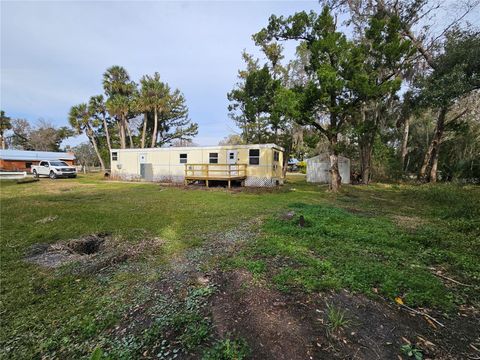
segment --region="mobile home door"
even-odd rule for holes
[[[153,179],[153,168],[151,163],[147,163],[147,154],[143,153],[144,154],[139,154],[140,172],[140,177],[148,181],[152,181]]]
[[[237,164],[238,155],[238,151],[236,150],[228,150],[227,153],[227,164]],[[235,176],[238,175],[238,168],[235,166],[230,167],[230,171],[231,170],[229,175],[231,176]]]
[[[227,155],[227,164],[235,164],[237,163],[238,155],[238,151],[236,150],[228,150]]]

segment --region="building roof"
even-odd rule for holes
[[[317,162],[330,161],[329,154],[327,153],[323,153],[316,156],[315,156],[304,160],[307,162]],[[343,156],[339,155],[338,154],[338,159],[341,160],[349,160],[349,159]]]
[[[36,151],[14,150],[0,150],[0,159],[7,160],[27,161],[32,160],[36,161],[47,160],[74,160],[76,156],[72,153],[66,152],[56,152]]]
[[[173,147],[168,147],[146,148],[137,148],[115,149],[111,149],[112,152],[119,152],[117,151],[126,152],[131,152],[154,151],[178,151],[199,150],[201,149],[206,150],[221,149],[230,150],[246,148],[274,148],[284,152],[284,148],[275,144],[271,143],[269,144],[257,144],[235,145],[225,145],[207,146]]]

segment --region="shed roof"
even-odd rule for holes
[[[66,152],[55,152],[37,151],[15,150],[0,150],[0,159],[7,160],[27,161],[32,160],[40,161],[41,160],[74,160],[76,156],[72,153]]]
[[[305,160],[306,162],[325,161],[329,161],[329,154],[327,153],[323,153],[316,156],[309,158]],[[340,155],[338,155],[338,159],[341,160],[349,160],[349,159]]]

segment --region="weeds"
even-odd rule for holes
[[[400,347],[402,353],[410,358],[414,358],[416,360],[423,360],[423,354],[421,350],[410,344],[406,344]]]
[[[399,294],[405,294],[405,302],[412,306],[425,306],[442,309],[446,311],[453,310],[458,303],[480,300],[478,292],[470,291],[474,287],[454,289],[454,292],[430,271],[430,267],[439,265],[449,269],[449,273],[465,283],[475,285],[480,277],[480,272],[477,264],[480,260],[479,253],[470,249],[480,248],[479,238],[475,233],[459,232],[456,227],[442,220],[434,225],[425,225],[414,231],[401,228],[390,218],[380,216],[370,217],[359,215],[328,205],[313,205],[296,203],[289,207],[297,213],[302,213],[310,223],[310,227],[300,228],[292,221],[284,221],[273,215],[264,225],[262,238],[254,242],[242,253],[237,256],[244,258],[236,264],[248,269],[252,259],[261,259],[265,265],[261,270],[282,291],[302,290],[308,292],[346,288],[372,296],[379,295],[393,299]],[[229,259],[230,264],[235,264],[235,260]]]
[[[226,339],[217,342],[208,350],[203,354],[202,360],[242,360],[247,358],[250,353],[250,350],[246,342],[242,339]]]
[[[155,354],[156,358],[166,360],[179,358],[183,354],[194,350],[208,340],[212,334],[210,320],[202,314],[208,298],[216,290],[211,286],[189,289],[187,296],[183,300],[159,297],[156,305],[152,307],[152,324],[144,330],[141,336],[132,337],[131,335],[118,339],[110,340],[110,344],[106,346],[106,354],[113,359],[126,359],[138,357],[146,351]]]
[[[338,331],[347,327],[351,324],[351,320],[347,319],[345,311],[338,308],[332,305],[327,303],[327,331],[330,335]]]

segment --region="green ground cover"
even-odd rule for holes
[[[306,292],[346,288],[389,299],[400,295],[409,306],[425,306],[449,311],[464,303],[479,306],[480,262],[480,192],[479,188],[450,185],[421,186],[399,185],[345,186],[339,195],[326,192],[326,187],[306,184],[301,177],[292,177],[287,185],[276,191],[242,190],[238,191],[191,189],[164,187],[154,184],[106,182],[90,175],[73,180],[50,180],[18,185],[12,182],[1,182],[1,310],[0,358],[24,358],[87,357],[99,346],[108,350],[114,358],[129,358],[153,344],[162,348],[162,334],[166,328],[178,327],[174,335],[180,339],[175,346],[163,342],[163,358],[173,358],[175,351],[203,351],[206,358],[217,358],[216,351],[247,353],[240,340],[214,339],[208,321],[202,322],[204,330],[191,326],[204,318],[203,298],[211,294],[210,288],[196,287],[186,293],[180,305],[170,306],[150,329],[150,333],[111,335],[127,313],[153,297],[150,285],[160,278],[172,259],[222,233],[254,219],[264,219],[258,237],[249,240],[242,252],[222,262],[224,268],[245,267],[257,276],[271,279],[272,285],[283,291],[297,290]],[[141,256],[98,273],[74,273],[65,268],[51,270],[24,261],[25,253],[33,244],[58,242],[98,232],[108,232],[119,241],[135,244],[150,239],[161,238],[164,244],[160,249],[144,247]],[[469,286],[452,289],[433,273],[437,269]],[[289,211],[294,212],[293,218],[286,220],[280,216]],[[151,309],[165,305],[157,297]],[[304,228],[297,225],[300,215],[306,220]],[[196,299],[192,307],[191,296]]]

